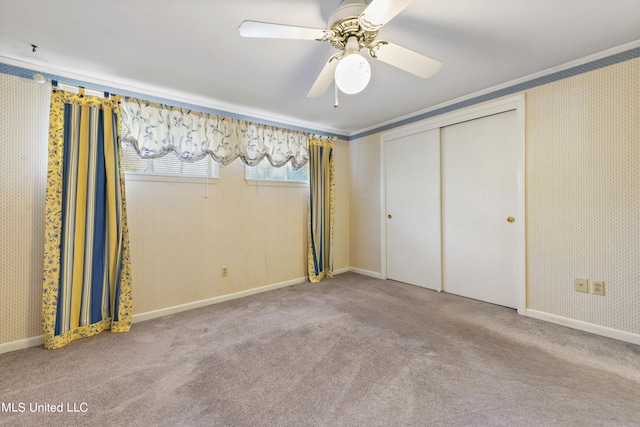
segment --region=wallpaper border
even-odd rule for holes
[[[228,117],[256,122],[261,124],[278,126],[325,136],[337,136],[349,141],[392,129],[456,110],[512,94],[560,80],[640,57],[640,46],[631,49],[559,71],[519,83],[426,112],[390,123],[386,125],[350,135],[336,134],[262,119],[228,112],[168,99],[105,86],[45,73],[41,73],[46,78],[57,80],[73,85],[87,87],[101,91],[136,97],[162,103]],[[0,73],[8,74],[31,79],[34,73],[39,73],[40,71],[20,67],[0,62]]]
[[[264,125],[281,127],[293,130],[315,134],[326,137],[331,137],[336,136],[340,138],[348,138],[348,136],[294,125],[290,124],[277,122],[216,109],[165,98],[140,93],[128,90],[97,84],[44,72],[35,69],[25,68],[0,62],[0,73],[31,79],[32,79],[34,74],[38,73],[48,79],[70,85],[84,87],[88,89],[102,92],[115,93],[126,96],[138,98],[154,102],[197,111],[209,114],[232,118],[257,123]],[[0,57],[0,61],[6,58]]]
[[[471,106],[498,98],[518,93],[536,87],[575,76],[609,66],[635,59],[640,57],[640,46],[629,50],[602,58],[529,80],[481,95],[474,97],[404,119],[386,125],[349,136],[349,140],[357,139],[396,128],[402,126]]]

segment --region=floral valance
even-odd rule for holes
[[[123,140],[130,142],[142,158],[157,158],[172,152],[182,161],[193,162],[202,159],[208,155],[219,164],[226,165],[239,158],[248,166],[255,166],[266,157],[272,166],[279,167],[290,161],[293,169],[299,169],[308,162],[308,136],[305,132],[291,130],[234,119],[127,97],[123,97],[122,102]]]

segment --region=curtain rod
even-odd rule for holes
[[[335,132],[314,129],[301,124],[281,123],[272,118],[258,117],[249,116],[245,113],[221,110],[207,102],[204,105],[195,100],[182,97],[184,96],[172,97],[173,95],[156,92],[152,93],[135,92],[141,88],[117,88],[102,86],[106,89],[112,89],[116,91],[110,94],[118,94],[124,97],[131,97],[143,99],[172,106],[191,109],[209,114],[218,115],[224,117],[229,117],[261,124],[285,128],[313,134],[319,134],[329,137],[336,136]],[[49,75],[46,77],[41,74],[37,73],[32,75],[32,78],[40,83],[48,81],[52,82],[56,79],[65,78],[61,76]],[[28,73],[33,71],[16,67],[21,73],[13,72],[6,73],[25,77],[24,71]],[[336,137],[347,140],[349,139],[348,134],[341,134]],[[81,84],[76,86],[69,84],[69,87],[80,87],[83,82],[75,80]],[[96,93],[101,93],[101,90],[96,90]],[[95,84],[101,86],[100,82]]]
[[[59,88],[65,90],[69,90],[83,94],[92,95],[101,97],[105,98],[109,98],[112,94],[110,92],[97,90],[93,89],[89,89],[83,86],[77,85],[73,85],[68,83],[60,82],[56,80],[51,80],[52,86],[55,88]]]

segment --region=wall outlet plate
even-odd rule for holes
[[[584,278],[575,278],[575,283],[574,281],[576,291],[581,292],[588,293],[589,291],[589,280]]]
[[[605,282],[603,281],[593,281],[593,284],[592,293],[598,295],[604,296],[605,294]]]

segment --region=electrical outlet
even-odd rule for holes
[[[604,296],[605,294],[605,282],[603,281],[593,281],[593,286],[592,293],[598,295]]]
[[[589,280],[584,278],[575,278],[575,283],[574,281],[576,291],[581,292],[588,293],[589,291]]]
[[[222,267],[221,272],[221,277],[228,277],[228,267],[224,266],[226,267]]]

